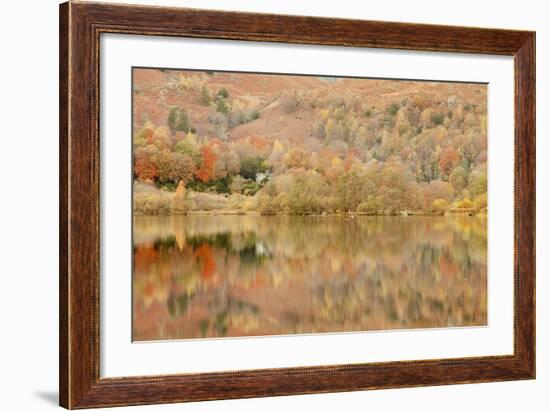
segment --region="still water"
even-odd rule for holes
[[[378,217],[226,216],[190,215],[161,217],[134,216],[133,337],[136,341],[151,340],[241,336],[485,325],[487,321],[487,237],[485,217]]]

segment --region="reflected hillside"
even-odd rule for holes
[[[229,216],[188,215],[184,216],[135,216],[134,221],[133,335],[135,340],[145,340],[328,332],[484,325],[487,321],[486,217],[355,217]]]

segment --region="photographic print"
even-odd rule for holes
[[[133,223],[132,332],[134,341],[370,331],[487,325],[487,84],[474,83],[148,68],[132,68]]]

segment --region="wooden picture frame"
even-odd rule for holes
[[[528,379],[535,378],[535,32],[413,24],[198,10],[190,9],[69,2],[60,5],[60,330],[60,405],[69,409],[315,393]],[[100,37],[101,33],[122,33],[126,34],[240,40],[446,52],[476,53],[513,56],[515,76],[515,131],[514,346],[514,355],[467,358],[376,363],[170,375],[147,377],[100,378],[99,365],[100,342],[99,335],[99,246],[100,242],[99,199],[99,63]]]

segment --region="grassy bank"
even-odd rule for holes
[[[455,204],[448,204],[447,202],[435,201],[430,209],[404,210],[388,210],[377,207],[376,199],[369,198],[359,204],[356,210],[340,210],[335,200],[331,198],[316,198],[305,196],[300,196],[296,198],[280,194],[274,197],[261,191],[254,195],[205,193],[182,188],[175,191],[167,191],[148,184],[134,183],[133,210],[135,215],[183,215],[187,214],[240,215],[250,214],[255,215],[307,215],[320,216],[343,215],[385,215],[404,216],[420,215],[429,216],[486,214],[486,201],[472,202],[459,202]]]

